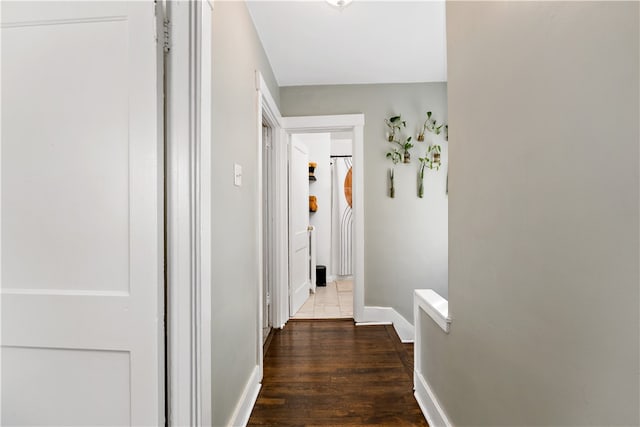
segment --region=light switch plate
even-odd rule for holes
[[[238,164],[234,164],[234,185],[240,187],[242,184],[242,166]]]

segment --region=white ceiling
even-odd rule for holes
[[[322,0],[306,1],[286,1],[248,0],[247,5],[280,87],[281,86],[342,84],[427,82],[446,81],[445,1],[386,1],[356,0],[341,11]]]

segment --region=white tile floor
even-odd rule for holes
[[[316,319],[339,318],[353,318],[353,282],[350,280],[337,280],[339,281],[330,282],[324,287],[316,286],[316,293],[310,295],[307,301],[293,317],[296,319]]]

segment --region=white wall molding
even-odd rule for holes
[[[448,312],[448,301],[431,289],[415,289],[414,304],[414,313],[418,313],[418,310],[422,310],[430,316],[434,321],[445,333],[449,333],[451,321]]]
[[[414,326],[409,322],[392,307],[385,307],[365,306],[363,313],[363,320],[358,322],[357,325],[388,324],[392,324],[398,335],[403,343],[407,343],[414,342]]]
[[[166,260],[167,280],[167,366],[168,426],[194,425],[198,426],[211,424],[211,254],[211,98],[211,3],[163,2],[167,16],[171,24],[171,51],[166,57],[166,182],[167,248]]]
[[[439,403],[437,398],[425,378],[419,373],[414,371],[414,386],[415,390],[414,395],[430,427],[453,427],[442,407]]]
[[[230,419],[228,425],[233,427],[246,426],[250,417],[254,405],[256,401],[261,387],[260,380],[260,367],[256,364],[246,384],[242,394]]]
[[[445,333],[449,333],[449,327],[451,320],[448,316],[448,301],[430,289],[420,289],[414,291],[414,318],[415,332],[414,355],[414,384],[415,396],[418,403],[430,426],[451,426],[447,416],[433,391],[424,377],[423,355],[425,354],[425,340],[421,320],[421,312],[428,314],[431,318]]]
[[[364,126],[364,114],[344,114],[342,115],[310,116],[284,117],[285,125],[284,127],[290,130],[303,130],[310,131],[314,130],[339,129],[350,130],[354,127],[359,126]]]

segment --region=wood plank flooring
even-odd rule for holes
[[[275,330],[265,356],[263,385],[249,421],[248,426],[377,426],[428,425],[413,396],[412,383],[412,372],[413,368],[412,347],[401,343],[392,326],[355,326],[352,320],[291,320],[283,330]]]

